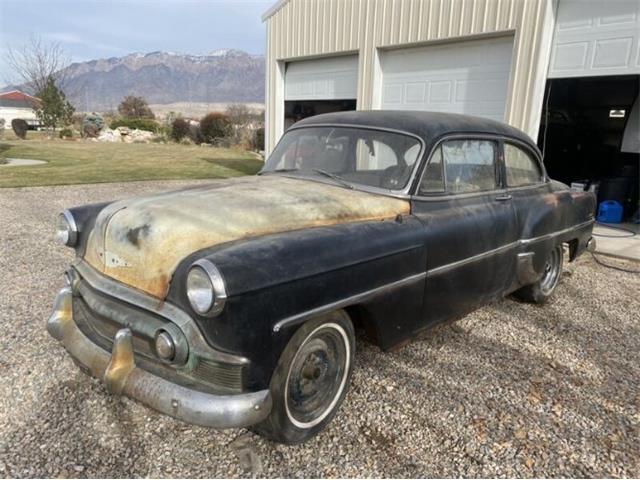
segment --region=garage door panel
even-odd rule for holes
[[[599,68],[626,67],[629,62],[633,37],[623,38],[603,39],[595,41],[595,51],[593,64],[594,68]]]
[[[513,42],[513,37],[461,42],[451,44],[416,48],[385,52],[381,59],[383,76],[382,100],[381,104],[383,109],[401,109],[438,111],[478,115],[500,120],[504,118],[510,71]]]
[[[549,73],[549,78],[562,78],[592,76],[636,74],[640,73],[640,2],[636,0],[609,0],[605,2],[594,2],[582,0],[560,0],[554,34]]]
[[[452,94],[452,85],[450,81],[432,81],[429,85],[429,93],[428,102],[433,104],[434,103],[447,103],[451,102]]]
[[[358,60],[357,56],[351,54],[350,56],[326,58],[292,62],[287,65],[285,76],[285,100],[319,100],[352,99],[357,98],[357,82]]]

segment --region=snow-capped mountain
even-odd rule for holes
[[[160,104],[179,102],[264,102],[264,57],[233,49],[218,49],[204,55],[192,55],[169,52],[133,53],[123,57],[102,59],[71,64],[65,71],[65,92],[79,111],[103,111],[115,109],[125,95],[144,96],[149,103]]]

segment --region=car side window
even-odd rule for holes
[[[543,182],[544,179],[542,171],[537,160],[524,150],[512,144],[505,143],[504,148],[505,164],[506,170],[507,186],[514,187],[532,185]]]
[[[445,169],[446,191],[453,194],[478,192],[494,190],[497,188],[496,173],[496,155],[497,147],[496,142],[488,140],[469,139],[467,140],[455,140],[445,141],[441,147]]]
[[[426,167],[422,177],[418,192],[418,195],[423,195],[433,193],[439,193],[444,192],[444,178],[442,156],[442,150],[440,145],[433,153]]]

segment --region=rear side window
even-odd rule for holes
[[[487,140],[477,140],[455,140],[447,141],[442,144],[442,157],[444,161],[446,188],[447,192],[452,194],[477,192],[493,190],[497,189],[496,174],[496,142]]]
[[[506,167],[507,186],[514,187],[538,184],[543,181],[543,174],[538,162],[528,153],[522,149],[512,144],[504,143],[505,168]]]

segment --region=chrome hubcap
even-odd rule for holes
[[[287,412],[293,424],[301,428],[307,428],[321,422],[332,410],[343,389],[350,362],[350,354],[346,332],[338,325],[334,324],[337,328],[321,328],[312,334],[299,349],[290,368],[287,384],[286,401]]]
[[[544,271],[540,283],[540,290],[547,296],[555,287],[559,279],[561,266],[562,256],[560,248],[555,248],[550,254],[545,265]]]

